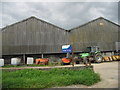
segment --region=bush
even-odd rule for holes
[[[65,86],[69,85],[78,84],[88,85],[88,86],[98,82],[99,80],[100,82],[100,76],[93,71],[89,69],[85,69],[77,71],[73,70],[63,69],[52,69],[48,71],[37,70],[33,69],[23,69],[25,70],[11,71],[12,72],[7,71],[3,71],[3,76],[2,80],[3,80],[2,84],[3,88],[48,88],[58,86]]]

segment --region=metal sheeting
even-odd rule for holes
[[[0,28],[0,59],[2,56],[2,33]]]
[[[118,30],[119,26],[112,23],[102,18],[97,19],[90,22],[86,24],[68,31],[65,30],[56,26],[41,20],[34,17],[31,17],[31,18],[24,20],[20,22],[6,27],[2,29],[2,38],[3,48],[2,46],[3,55],[7,55],[24,54],[32,54],[57,53],[62,53],[62,52],[61,48],[63,44],[69,44],[73,45],[75,53],[76,52],[78,52],[85,51],[87,47],[92,46],[99,46],[101,51],[112,51],[116,49],[115,44],[115,42],[118,42]],[[99,24],[102,23],[101,25]]]
[[[120,42],[117,42],[115,43],[116,47],[116,51],[120,51]]]
[[[75,51],[85,51],[87,47],[92,46],[99,46],[101,51],[111,51],[115,50],[115,42],[119,41],[118,40],[118,26],[112,23],[111,23],[104,19],[100,19],[100,18],[83,26],[76,28],[74,28],[74,29],[70,31],[69,39],[69,43],[73,44]],[[100,23],[103,23],[103,25],[100,25]]]
[[[61,28],[54,27],[54,26],[47,23],[43,21],[41,21],[35,18],[30,18],[25,21],[15,24],[11,26],[9,26],[5,28],[4,29],[2,33],[3,33],[3,55],[20,54],[32,54],[49,53],[61,53],[61,48],[62,44],[66,44],[67,39],[66,32],[65,30],[61,30]]]

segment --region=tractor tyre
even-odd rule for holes
[[[101,63],[103,60],[103,56],[100,54],[96,54],[95,57],[95,62],[97,63]]]

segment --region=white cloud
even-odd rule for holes
[[[3,2],[2,5],[2,13],[1,11],[0,15],[2,15],[2,22],[3,22],[1,27],[3,27],[9,24],[11,24],[21,20],[27,18],[31,16],[37,16],[39,18],[54,24],[58,26],[62,27],[66,29],[71,29],[69,28],[75,27],[81,24],[85,23],[98,17],[102,16],[106,18],[111,20],[112,21],[117,22],[118,20],[118,10],[117,3],[113,2],[100,2],[102,3],[96,2],[65,2],[58,2],[60,3],[55,2],[49,3],[51,2]]]
[[[118,2],[120,0],[2,0],[2,2]]]

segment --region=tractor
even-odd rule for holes
[[[91,66],[91,62],[101,63],[103,61],[103,57],[101,53],[102,52],[98,50],[100,49],[96,46],[92,47],[87,47],[87,52],[86,53],[82,53],[78,54],[78,61],[76,61],[76,62],[80,61],[78,62],[82,61],[85,63],[83,64],[87,64],[85,65],[90,64]]]
[[[95,46],[91,47],[87,47],[87,48],[85,53],[81,53],[74,57],[74,61],[77,65],[78,64],[82,61],[83,61],[85,65],[89,65],[87,64],[91,65],[91,62],[101,63],[103,61],[103,57],[101,53],[101,51],[99,51],[99,47],[98,46]],[[62,64],[67,65],[68,65],[72,62],[72,58],[70,57],[68,58],[62,58]]]

